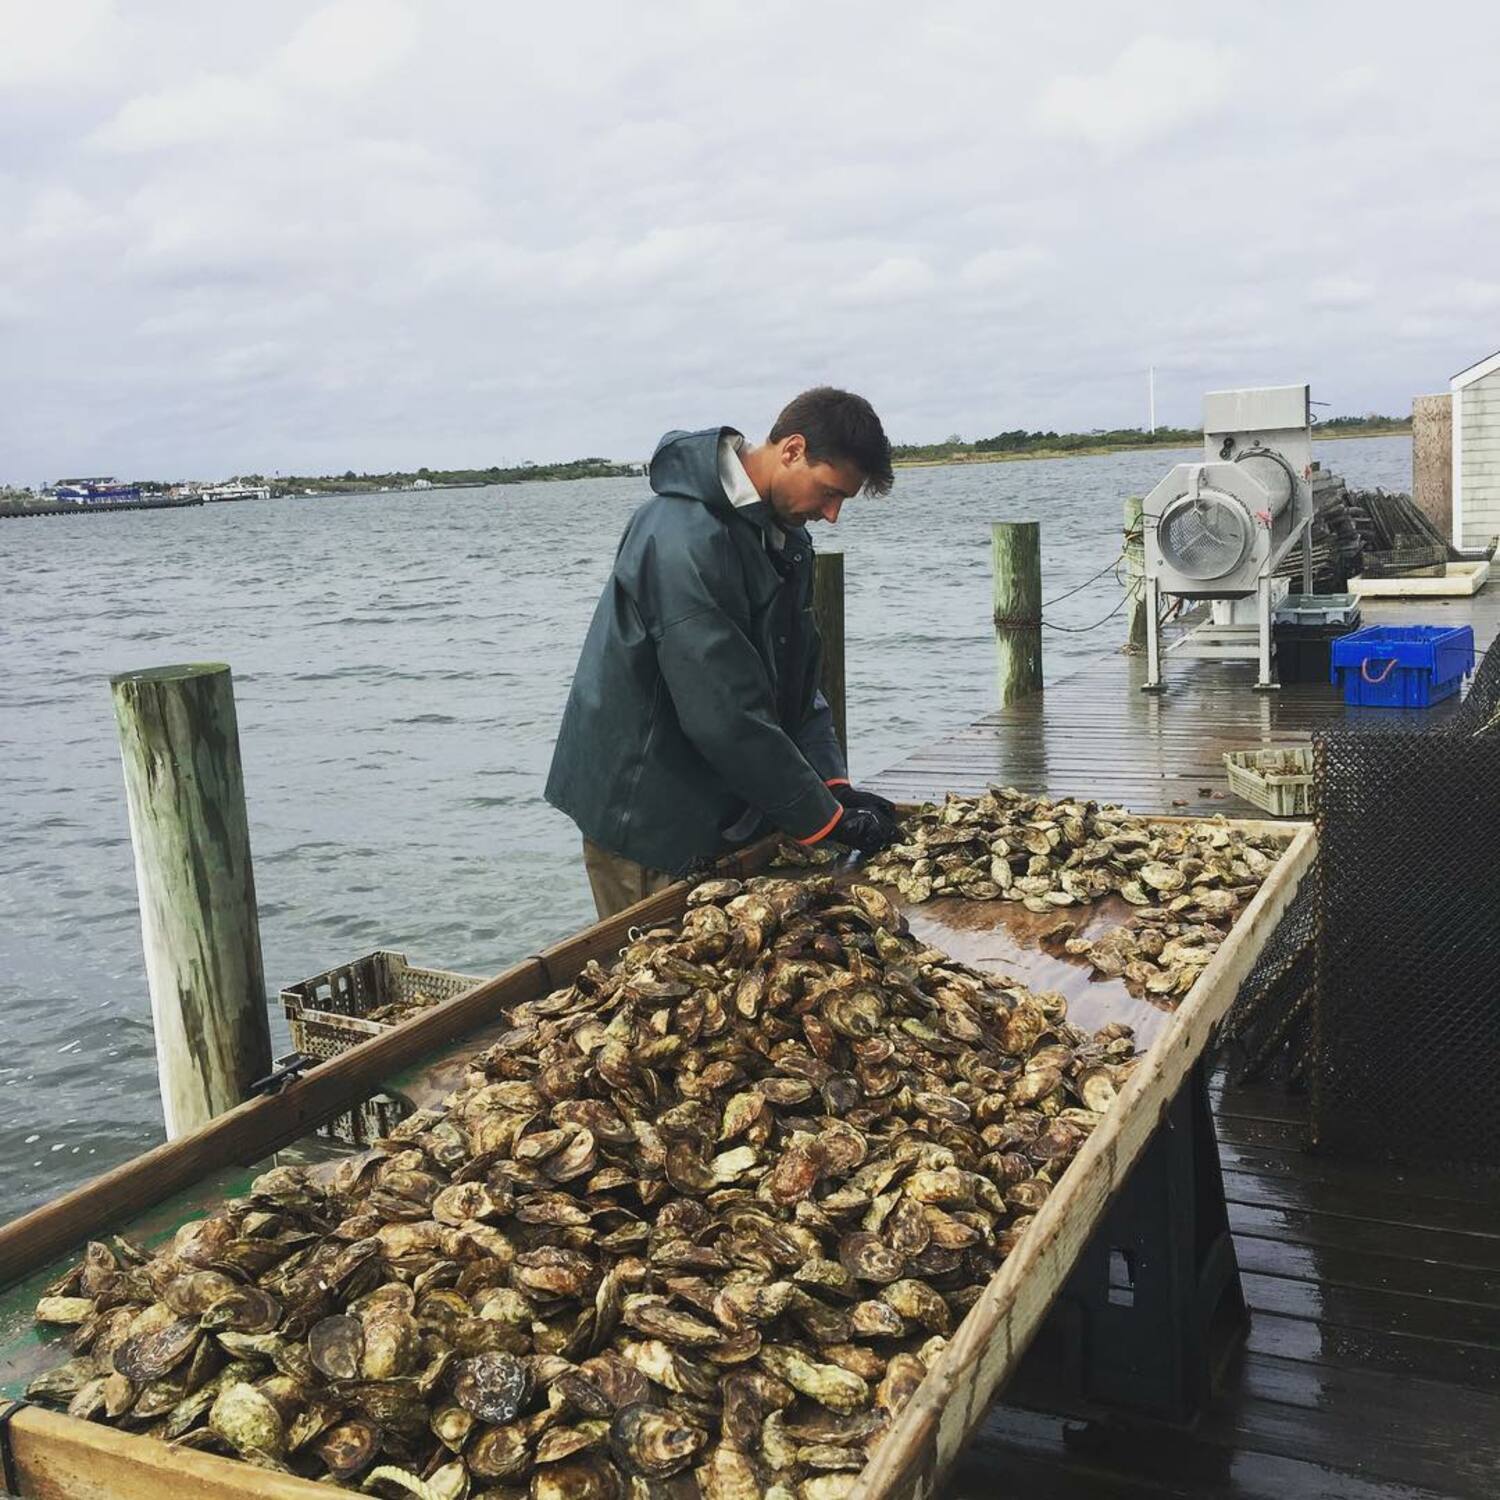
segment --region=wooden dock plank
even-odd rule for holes
[[[1019,1453],[1070,1477],[1073,1487],[1056,1492],[1081,1497],[1115,1493],[1108,1485],[1154,1484],[1156,1495],[1237,1500],[1286,1500],[1290,1497],[1334,1497],[1343,1500],[1489,1500],[1488,1491],[1455,1487],[1446,1479],[1434,1488],[1363,1472],[1298,1453],[1267,1451],[1263,1444],[1217,1434],[1212,1438],[1194,1433],[1174,1434],[1127,1425],[1074,1424],[1056,1416],[1000,1407],[979,1431],[953,1487],[954,1496],[975,1500],[1010,1492],[995,1486],[994,1475],[1008,1454]],[[1128,1488],[1120,1492],[1133,1497],[1140,1491]],[[1289,1447],[1285,1433],[1276,1447]]]
[[[1331,1284],[1244,1271],[1241,1280],[1252,1310],[1368,1331],[1384,1331],[1415,1335],[1437,1343],[1473,1344],[1500,1349],[1500,1308],[1487,1308],[1454,1299],[1440,1299],[1390,1291],[1343,1287]]]
[[[1392,1198],[1408,1206],[1410,1217],[1419,1222],[1457,1227],[1474,1226],[1473,1202],[1487,1189],[1485,1183],[1459,1178],[1437,1178],[1408,1169],[1333,1161],[1312,1153],[1236,1143],[1227,1138],[1227,1118],[1219,1116],[1220,1155],[1224,1169],[1274,1179],[1294,1179],[1308,1186],[1330,1186],[1366,1190],[1374,1194],[1373,1203]]]
[[[1487,1495],[1500,1464],[1493,1419],[1493,1400],[1484,1394],[1368,1368],[1314,1369],[1295,1361],[1250,1354],[1236,1395],[1199,1424],[1203,1438],[1325,1464],[1343,1472],[1461,1494]],[[1330,1424],[1322,1416],[1331,1407],[1361,1414],[1360,1423]]]
[[[1307,1144],[1305,1127],[1256,1117],[1217,1113],[1218,1133],[1221,1145],[1291,1155],[1302,1152]]]
[[[1390,1291],[1451,1301],[1486,1309],[1500,1308],[1500,1283],[1492,1273],[1430,1264],[1397,1256],[1352,1252],[1285,1242],[1273,1236],[1254,1235],[1241,1228],[1233,1234],[1241,1268],[1320,1284],[1376,1291]]]
[[[1383,1330],[1345,1328],[1325,1320],[1313,1321],[1283,1317],[1261,1311],[1253,1316],[1245,1348],[1249,1353],[1284,1358],[1310,1366],[1377,1372],[1403,1380],[1415,1377],[1441,1384],[1453,1394],[1472,1388],[1481,1392],[1494,1421],[1500,1414],[1495,1393],[1500,1390],[1500,1349],[1469,1343],[1446,1342]],[[1344,1418],[1365,1417],[1362,1408],[1352,1404],[1344,1409]]]
[[[1405,1197],[1399,1192],[1365,1188],[1351,1194],[1335,1183],[1329,1183],[1310,1211],[1335,1218],[1351,1218],[1376,1223],[1458,1233],[1500,1250],[1500,1234],[1495,1227],[1473,1227],[1471,1214],[1465,1214],[1461,1206],[1418,1197]],[[1298,1179],[1238,1170],[1224,1162],[1225,1191],[1227,1200],[1249,1206],[1288,1209],[1303,1207],[1307,1202],[1305,1185]]]
[[[1470,1270],[1484,1274],[1500,1285],[1500,1257],[1495,1240],[1455,1231],[1422,1229],[1407,1225],[1394,1225],[1371,1219],[1337,1218],[1308,1209],[1266,1208],[1229,1201],[1230,1226],[1235,1233],[1254,1234],[1288,1244],[1343,1251],[1356,1255],[1383,1255],[1425,1263],[1441,1270]]]

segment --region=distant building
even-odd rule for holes
[[[415,490],[426,490],[432,488],[432,483],[429,479],[418,478],[412,482],[411,488]]]
[[[59,480],[51,492],[58,501],[70,501],[80,504],[102,504],[139,499],[141,493],[136,485],[118,483],[111,475]]]
[[[1460,547],[1484,547],[1500,533],[1500,350],[1452,377],[1452,505],[1454,541]]]

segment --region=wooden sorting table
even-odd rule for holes
[[[1316,844],[1310,824],[1240,821],[1235,826],[1285,841],[1286,851],[1188,994],[1173,1011],[1132,998],[1121,981],[1094,980],[1085,964],[1045,952],[1040,941],[1061,920],[1080,920],[1076,910],[1038,918],[1016,903],[939,900],[906,911],[914,934],[974,966],[1068,995],[1070,1019],[1091,1030],[1113,1019],[1132,1024],[1147,1055],[1037,1215],[1033,1226],[976,1302],[856,1483],[852,1500],[916,1500],[934,1494],[1023,1354],[1109,1204],[1177,1096],[1312,862]],[[567,983],[593,958],[608,963],[632,929],[681,914],[690,885],[682,882],[318,1067],[272,1096],[249,1101],[193,1135],[169,1142],[0,1229],[0,1412],[37,1372],[60,1361],[59,1338],[37,1331],[31,1315],[40,1290],[63,1271],[88,1240],[115,1231],[154,1245],[223,1198],[244,1193],[250,1178],[292,1148],[306,1160],[307,1139],[319,1124],[383,1087],[419,1105],[437,1101],[459,1081],[465,1059],[505,1029],[507,1008]],[[156,1497],[165,1487],[206,1499],[318,1500],[330,1487],[23,1404],[4,1420],[0,1451],[10,1461],[14,1491],[24,1497]],[[766,868],[773,852],[769,842],[725,863],[724,873],[748,875]],[[1116,924],[1125,909],[1112,898],[1087,910],[1084,934]]]

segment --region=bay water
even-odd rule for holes
[[[583,635],[626,519],[647,494],[644,479],[616,479],[363,496],[303,497],[175,510],[0,521],[0,1223],[159,1141],[162,1131],[127,818],[107,679],[114,673],[180,661],[228,661],[234,675],[267,980],[270,990],[384,946],[426,965],[491,974],[593,919],[576,830],[540,797],[557,725]],[[850,502],[837,528],[814,527],[815,545],[845,552],[848,715],[852,774],[866,778],[994,706],[989,522],[1033,518],[1041,521],[1044,598],[1052,601],[1104,569],[1104,576],[1047,608],[1043,652],[1049,682],[1121,640],[1120,590],[1107,566],[1119,552],[1122,497],[1147,492],[1183,453],[1160,450],[1086,458],[900,470],[891,496]],[[1409,488],[1410,440],[1401,437],[1323,443],[1317,456],[1355,487]],[[287,1046],[277,1009],[272,1040]]]

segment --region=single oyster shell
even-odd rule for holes
[[[601,1445],[604,1435],[578,1427],[561,1426],[548,1429],[538,1440],[533,1459],[538,1464],[556,1463]]]
[[[163,1290],[162,1300],[177,1315],[187,1317],[200,1317],[223,1298],[247,1289],[226,1274],[215,1270],[197,1270],[180,1275],[172,1279]],[[245,1329],[240,1331],[267,1331],[264,1329]]]
[[[349,1479],[373,1462],[380,1446],[379,1432],[373,1424],[366,1420],[353,1419],[340,1422],[326,1429],[314,1445],[314,1450],[334,1478],[340,1480]]]
[[[643,1403],[624,1408],[615,1414],[609,1429],[609,1444],[616,1461],[628,1472],[659,1479],[668,1477],[689,1466],[708,1440],[702,1429],[669,1408]]]
[[[903,1408],[925,1378],[926,1368],[921,1359],[909,1353],[898,1353],[890,1359],[884,1375],[873,1392],[876,1407],[893,1416]]]
[[[470,1471],[480,1479],[517,1479],[526,1473],[531,1461],[528,1435],[517,1422],[486,1429],[467,1450],[466,1460]]]
[[[895,1310],[902,1318],[919,1324],[935,1332],[947,1333],[952,1327],[952,1315],[942,1295],[924,1282],[911,1278],[905,1278],[882,1288],[879,1299]]]
[[[636,1293],[623,1299],[621,1315],[626,1325],[651,1337],[686,1346],[705,1346],[718,1343],[723,1337],[722,1331],[672,1306],[664,1297]]]
[[[704,1500],[762,1500],[763,1489],[753,1462],[743,1448],[722,1441],[710,1451],[704,1463],[694,1470],[694,1476]]]
[[[498,1352],[487,1352],[464,1361],[457,1366],[453,1386],[454,1398],[461,1407],[488,1423],[503,1424],[511,1421],[524,1406],[531,1392],[532,1377],[529,1368],[514,1356]]]
[[[869,1387],[863,1379],[838,1366],[816,1363],[789,1346],[765,1345],[761,1351],[760,1362],[767,1371],[785,1381],[800,1393],[835,1411],[855,1412],[869,1401]]]
[[[265,1333],[275,1329],[282,1318],[282,1305],[268,1292],[255,1286],[235,1286],[211,1303],[202,1315],[201,1326],[206,1330],[228,1329],[243,1333]]]
[[[283,1418],[275,1404],[257,1388],[243,1381],[227,1385],[217,1396],[209,1413],[209,1427],[242,1456],[261,1454],[280,1459],[286,1452],[286,1436]]]
[[[198,1320],[191,1318],[177,1318],[161,1326],[131,1335],[113,1353],[113,1368],[138,1385],[144,1385],[162,1377],[190,1353],[201,1336]]]
[[[881,1283],[893,1281],[902,1275],[906,1267],[906,1258],[874,1233],[861,1231],[845,1235],[839,1242],[839,1262],[850,1275],[860,1280]]]
[[[741,894],[744,888],[740,881],[730,878],[703,881],[686,896],[687,906],[691,908],[708,903],[722,904]]]
[[[40,1299],[36,1305],[35,1316],[38,1322],[65,1325],[82,1324],[95,1313],[94,1300],[88,1297],[60,1296],[48,1296]]]
[[[364,1326],[358,1318],[345,1315],[333,1315],[321,1320],[312,1327],[308,1335],[308,1346],[312,1362],[318,1371],[332,1380],[353,1380],[359,1376],[364,1352]]]
[[[619,1473],[612,1464],[601,1456],[589,1454],[560,1463],[539,1467],[532,1473],[527,1500],[620,1500],[625,1490]]]

